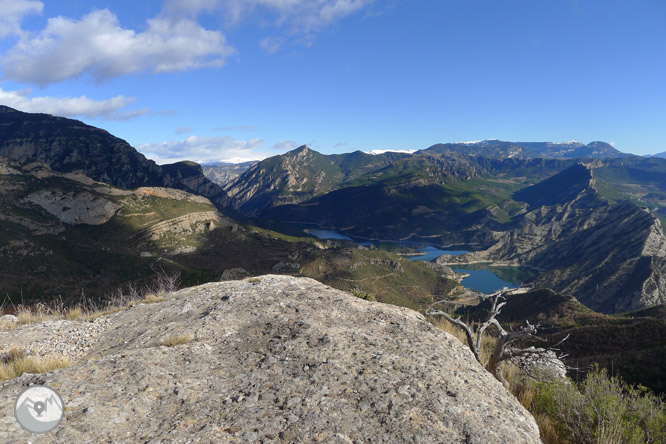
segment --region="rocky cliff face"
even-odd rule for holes
[[[34,114],[20,112],[3,106],[0,115],[0,155],[15,159],[26,157],[41,160],[60,172],[82,172],[93,179],[123,188],[135,188],[141,186],[164,186],[160,167],[139,153],[126,142],[113,136],[106,131],[87,125],[79,121],[45,114]]]
[[[225,191],[220,186],[209,179],[204,175],[201,165],[194,162],[184,161],[173,164],[163,165],[162,169],[168,178],[167,183],[173,187],[183,187],[187,190],[195,194],[207,197],[219,208],[223,208],[228,205],[229,199]]]
[[[204,176],[200,166],[193,169],[190,162],[171,165],[166,170],[144,156],[126,142],[101,129],[87,125],[79,121],[45,114],[25,113],[0,105],[0,155],[16,160],[27,158],[39,160],[47,164],[54,170],[65,173],[81,173],[94,180],[125,189],[129,189],[144,186],[157,186],[183,189],[209,198],[220,209],[227,205],[228,200],[225,192],[217,185]]]
[[[514,228],[496,234],[497,240],[489,249],[456,257],[443,256],[437,261],[443,264],[489,262],[532,266],[540,271],[534,285],[551,288],[562,293],[574,296],[588,307],[604,313],[618,313],[659,304],[666,303],[666,282],[665,275],[666,239],[659,220],[649,211],[626,201],[619,204],[609,204],[598,200],[588,168],[580,164],[548,180],[520,192],[524,199],[532,203],[531,209],[515,222]]]
[[[55,432],[44,436],[28,436],[9,414],[0,419],[0,439],[6,442],[64,443],[131,442],[174,442],[351,443],[355,442],[476,443],[539,443],[539,433],[532,416],[487,372],[479,366],[468,349],[456,339],[433,327],[419,314],[410,310],[361,300],[308,279],[269,275],[242,281],[206,284],[169,295],[163,303],[137,305],[112,317],[107,325],[96,323],[96,340],[71,367],[42,375],[26,375],[0,385],[0,410],[11,412],[14,400],[27,385],[41,383],[56,388],[67,406],[65,417]],[[162,345],[178,335],[189,339],[172,347]],[[10,331],[2,342],[12,341]]]

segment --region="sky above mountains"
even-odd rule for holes
[[[261,159],[306,144],[324,153],[394,149],[409,150],[425,148],[435,143],[487,139],[532,141],[604,140],[622,151],[643,154],[666,151],[666,4],[663,0],[627,1],[550,0],[487,0],[207,0],[127,1],[70,0],[66,1],[0,0],[0,104],[30,112],[42,112],[76,118],[111,131],[160,163],[186,159],[204,161]]]

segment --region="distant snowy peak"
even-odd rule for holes
[[[483,140],[469,141],[465,141],[455,142],[458,144],[470,145],[481,144],[489,141],[487,140],[489,139],[485,139]]]
[[[368,154],[377,155],[383,154],[389,152],[401,153],[408,154],[412,154],[416,152],[418,150],[402,150],[386,149],[384,150],[376,150],[364,151]]]

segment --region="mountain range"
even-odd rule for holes
[[[4,306],[58,299],[75,303],[82,295],[98,300],[129,286],[143,285],[156,273],[180,273],[185,286],[273,272],[309,277],[365,298],[421,309],[438,299],[469,299],[470,293],[460,285],[461,275],[450,269],[461,264],[485,263],[529,268],[532,285],[578,307],[598,312],[584,321],[623,328],[651,322],[661,331],[664,322],[653,321],[666,304],[666,239],[661,225],[666,217],[666,159],[626,155],[601,142],[556,144],[489,141],[438,145],[412,153],[388,152],[373,155],[359,151],[326,156],[306,146],[246,166],[202,165],[186,161],[160,167],[119,138],[78,121],[41,114],[31,114],[0,107],[0,287]],[[395,252],[413,252],[404,240],[441,247],[457,246],[471,251],[458,257],[441,256],[435,264],[408,260]],[[320,241],[302,231],[308,226],[336,230],[358,240],[395,241],[366,246],[350,241]],[[642,321],[615,322],[609,315],[628,312]],[[218,184],[206,176],[216,167],[222,172]],[[536,311],[551,303],[533,296]],[[582,363],[591,357],[577,350]],[[553,323],[557,331],[572,327]]]
[[[267,226],[316,226],[340,231],[356,239],[422,242],[438,246],[465,246],[476,251],[460,257],[442,256],[441,262],[447,264],[488,262],[527,266],[539,272],[533,283],[573,295],[593,309],[609,313],[631,310],[666,302],[666,283],[664,279],[664,236],[661,223],[666,215],[666,160],[623,155],[607,144],[596,142],[589,145],[565,144],[572,153],[583,151],[594,155],[584,159],[545,159],[519,156],[516,143],[489,141],[472,144],[438,145],[412,154],[390,153],[371,155],[360,152],[327,156],[305,147],[259,162],[226,186],[232,209]],[[534,151],[557,153],[565,152],[562,144],[522,143]],[[462,149],[471,147],[471,152],[485,155],[463,154]],[[602,152],[609,152],[609,158],[594,158]],[[582,256],[580,246],[589,244]]]
[[[576,141],[560,143],[544,142],[509,142],[497,140],[483,140],[485,141],[437,144],[422,151],[433,153],[458,153],[476,156],[507,158],[563,158],[575,159],[586,158],[615,158],[629,157],[633,155],[620,152],[608,143],[597,141],[592,142],[586,145]]]

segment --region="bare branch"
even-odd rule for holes
[[[480,357],[480,352],[483,335],[490,326],[494,326],[499,333],[488,361],[486,368],[503,384],[508,387],[508,383],[502,373],[500,365],[503,361],[510,360],[514,358],[523,358],[531,356],[537,356],[546,361],[560,359],[553,351],[561,344],[568,339],[568,335],[557,343],[545,348],[527,347],[527,344],[537,342],[548,342],[536,334],[540,324],[532,324],[528,321],[517,330],[506,331],[496,318],[507,303],[505,296],[506,291],[499,291],[485,298],[490,301],[490,307],[485,321],[481,322],[476,331],[459,318],[454,318],[448,313],[442,310],[434,310],[434,306],[450,301],[439,301],[434,303],[427,309],[425,314],[429,316],[442,316],[450,322],[463,330],[466,336],[470,348],[478,362],[482,364]],[[521,367],[524,372],[531,376],[527,369]]]

